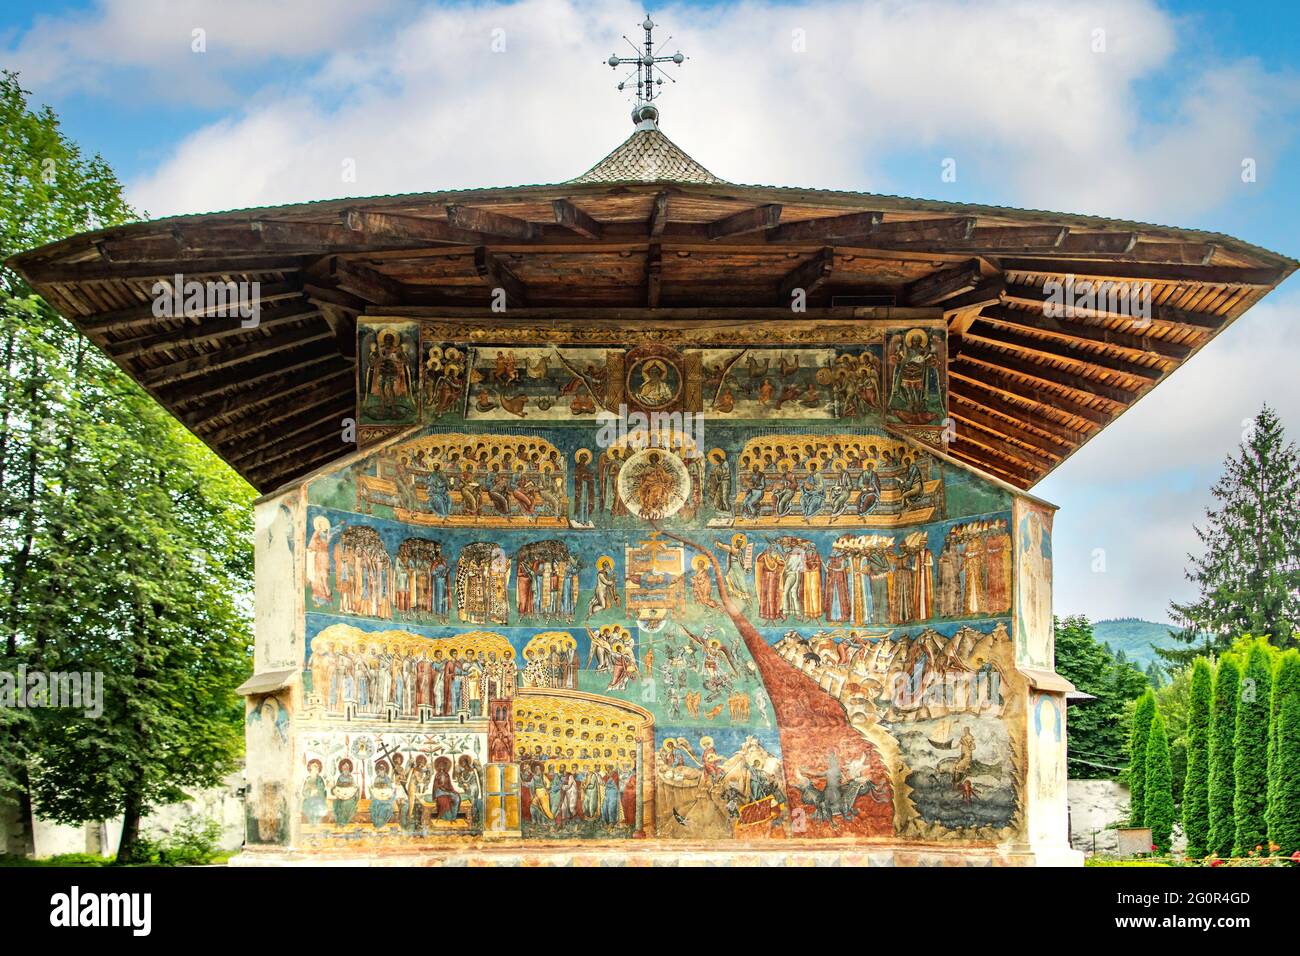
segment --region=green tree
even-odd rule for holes
[[[1108,647],[1094,640],[1091,622],[1084,616],[1072,616],[1056,621],[1055,639],[1056,669],[1080,690],[1094,698],[1071,708],[1068,730],[1068,768],[1071,779],[1113,778],[1121,774],[1127,760],[1127,734],[1126,707],[1148,687],[1145,677],[1130,665],[1119,665]]]
[[[1144,764],[1145,774],[1143,825],[1151,828],[1153,842],[1160,853],[1168,853],[1171,846],[1172,829],[1175,817],[1175,809],[1172,786],[1173,780],[1169,757],[1169,747],[1163,718],[1156,708],[1153,713],[1149,730]]]
[[[1240,683],[1240,667],[1232,655],[1226,654],[1219,659],[1215,675],[1212,706],[1209,747],[1210,768],[1208,853],[1217,856],[1231,856],[1235,835],[1233,804],[1235,792],[1234,763],[1234,740]]]
[[[1191,693],[1192,668],[1188,666],[1172,670],[1167,682],[1156,691],[1156,705],[1165,723],[1173,778],[1173,792],[1176,806],[1182,801],[1182,788],[1186,772],[1188,723]]]
[[[41,708],[0,726],[0,788],[16,795],[25,822],[34,796],[42,815],[68,824],[125,815],[120,857],[131,858],[140,817],[158,804],[180,798],[182,787],[213,784],[232,767],[242,748],[242,719],[231,690],[249,667],[248,586],[251,563],[250,489],[8,268],[0,268],[0,571],[6,669],[20,662],[44,671],[91,671],[104,675],[103,714],[92,718],[80,710]],[[134,219],[115,176],[100,157],[87,158],[63,134],[51,110],[32,111],[15,75],[0,76],[0,157],[6,188],[0,196],[0,259],[69,234]]]
[[[1195,529],[1205,549],[1202,557],[1189,556],[1191,564],[1185,576],[1198,586],[1198,600],[1187,604],[1171,604],[1174,615],[1188,627],[1179,638],[1189,643],[1199,640],[1198,630],[1212,636],[1216,650],[1226,649],[1237,636],[1245,634],[1265,637],[1280,649],[1294,644],[1300,625],[1300,454],[1293,443],[1287,443],[1281,421],[1266,404],[1252,423],[1236,454],[1226,458],[1224,473],[1211,489],[1219,507],[1206,511],[1207,525]]]
[[[1153,688],[1159,689],[1165,685],[1166,681],[1164,670],[1153,660],[1148,663],[1144,673]]]
[[[1277,854],[1288,857],[1300,850],[1300,652],[1292,649],[1281,655],[1276,668],[1272,693],[1269,739],[1269,781],[1267,815],[1268,840],[1278,847]]]
[[[1130,788],[1130,821],[1132,826],[1145,826],[1145,797],[1146,769],[1145,765],[1150,729],[1156,710],[1154,693],[1148,688],[1137,701],[1131,728],[1128,781]]]
[[[1251,643],[1246,653],[1246,665],[1243,671],[1233,742],[1234,758],[1233,768],[1235,785],[1233,806],[1235,833],[1233,851],[1238,856],[1244,856],[1256,848],[1267,844],[1267,829],[1265,815],[1268,786],[1268,741],[1272,662],[1266,643],[1260,639]]]
[[[1208,854],[1209,814],[1209,740],[1212,700],[1213,671],[1206,658],[1197,658],[1192,667],[1187,725],[1186,769],[1181,802],[1183,829],[1187,839],[1187,855],[1197,860]]]

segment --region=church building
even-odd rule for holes
[[[13,264],[44,297],[263,495],[256,504],[256,671],[240,690],[247,702],[247,863],[383,860],[427,864],[472,861],[715,862],[1031,865],[1080,863],[1067,838],[1067,700],[1074,687],[1053,670],[1052,506],[1033,487],[1296,269],[1296,262],[1227,236],[1096,217],[727,181],[681,150],[660,127],[656,75],[681,55],[658,56],[647,17],[644,54],[632,59],[639,91],[630,137],[588,170],[563,183],[428,192],[174,217],[82,234],[19,256]]]

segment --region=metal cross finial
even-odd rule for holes
[[[687,59],[680,51],[670,55],[657,55],[651,34],[656,25],[647,14],[641,26],[644,31],[643,53],[625,34],[624,39],[637,55],[632,57],[623,57],[613,54],[606,61],[611,68],[635,64],[637,97],[632,116],[634,124],[648,123],[652,125],[658,120],[658,109],[653,103],[657,87],[662,85],[666,76],[670,82],[677,82],[659,69],[659,64],[671,62],[679,66]],[[617,85],[619,90],[625,89],[630,79],[630,75]],[[665,45],[671,37],[663,41]]]

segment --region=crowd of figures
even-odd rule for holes
[[[1005,518],[955,525],[947,534],[937,560],[924,530],[899,537],[887,534],[840,536],[825,557],[812,540],[792,535],[774,537],[752,556],[743,536],[715,544],[728,558],[724,583],[733,598],[743,602],[755,595],[758,618],[767,624],[820,621],[838,625],[898,625],[940,618],[956,618],[1007,613],[1011,607],[1012,545]],[[691,594],[696,603],[709,608],[718,607],[714,580],[708,563],[698,559],[691,567]]]
[[[880,515],[899,515],[914,509],[939,505],[939,489],[926,490],[932,479],[939,477],[935,460],[903,443],[868,437],[835,436],[819,440],[814,436],[792,436],[749,441],[740,456],[736,479],[738,486],[733,492],[730,468],[723,452],[710,463],[706,497],[715,513],[749,520],[796,518],[810,523],[813,519],[868,518]]]
[[[622,830],[636,825],[637,777],[634,763],[626,761],[595,761],[569,762],[526,758],[520,762],[521,812],[530,830],[559,831],[576,828],[586,822],[609,831]]]
[[[483,826],[485,784],[483,765],[470,754],[434,756],[431,764],[428,754],[417,754],[409,765],[401,752],[371,761],[367,775],[358,774],[351,757],[339,758],[332,779],[325,778],[321,759],[309,759],[306,778],[300,791],[303,822],[313,826],[331,825],[339,828],[368,823],[375,831],[394,826],[412,834],[426,834],[438,821],[449,822],[464,819],[472,830]]]
[[[913,637],[894,638],[823,630],[810,634],[789,630],[774,647],[783,658],[844,702],[852,722],[883,720],[890,723],[944,717],[954,713],[999,714],[1002,706],[1003,668],[1010,663],[1009,641],[1003,623],[986,632],[963,626],[948,638],[930,628]]]
[[[517,668],[511,652],[465,648],[414,649],[393,644],[365,647],[327,641],[313,647],[308,664],[309,696],[327,715],[351,718],[360,717],[430,719],[438,717],[482,718],[489,700],[512,697],[517,683]]]

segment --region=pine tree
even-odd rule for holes
[[[1169,748],[1164,721],[1158,710],[1154,710],[1148,736],[1145,762],[1144,825],[1152,829],[1152,842],[1160,853],[1168,853],[1171,847],[1172,828],[1175,816]]]
[[[1300,652],[1289,650],[1281,656],[1276,669],[1272,695],[1270,733],[1268,806],[1266,814],[1269,842],[1278,846],[1277,855],[1288,857],[1300,850]]]
[[[1233,740],[1235,732],[1238,697],[1240,690],[1240,669],[1234,657],[1226,655],[1220,658],[1215,675],[1211,717],[1209,747],[1209,828],[1207,850],[1209,855],[1230,856],[1235,835],[1233,805],[1235,789]]]
[[[1209,820],[1208,788],[1209,784],[1209,734],[1212,699],[1212,670],[1206,658],[1198,658],[1193,665],[1188,715],[1186,770],[1182,795],[1182,821],[1187,840],[1187,855],[1196,860],[1207,855]]]
[[[1260,639],[1251,643],[1243,673],[1233,742],[1234,756],[1234,797],[1233,806],[1235,833],[1233,851],[1236,856],[1244,856],[1267,843],[1267,829],[1264,816],[1268,789],[1268,740],[1272,662],[1265,643]]]
[[[1134,713],[1130,741],[1130,758],[1128,779],[1130,787],[1130,825],[1139,827],[1145,825],[1145,795],[1146,773],[1145,764],[1149,733],[1155,710],[1155,696],[1149,688],[1137,701]]]
[[[1158,689],[1164,686],[1165,682],[1164,672],[1160,666],[1153,660],[1148,663],[1144,673],[1153,688]]]
[[[1279,649],[1294,645],[1300,626],[1300,454],[1293,443],[1288,443],[1276,413],[1266,404],[1250,426],[1237,454],[1226,458],[1224,473],[1211,489],[1220,507],[1206,511],[1207,525],[1195,529],[1205,549],[1202,557],[1189,556],[1191,564],[1185,576],[1199,587],[1199,599],[1186,605],[1171,604],[1172,612],[1187,626],[1180,639],[1190,643],[1204,639],[1199,631],[1211,636],[1216,650],[1226,649],[1236,637],[1244,634],[1265,637]]]

